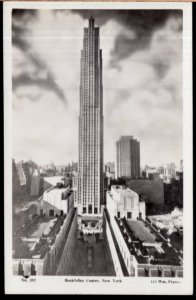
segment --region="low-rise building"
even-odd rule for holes
[[[152,167],[146,166],[142,172],[143,177],[146,179],[153,180],[157,180],[159,177],[159,172],[157,168],[156,167]]]
[[[111,191],[108,191],[107,196],[107,207],[109,211],[113,213],[113,215],[117,217],[118,218],[123,218],[132,219],[137,220],[135,219],[141,218],[145,219],[145,202],[139,201],[139,197],[137,193],[136,193],[130,189],[125,187],[126,186],[120,186],[116,185],[118,186],[113,186],[111,187]]]
[[[15,239],[13,245],[13,275],[21,275],[25,276],[36,275],[55,275],[57,271],[60,266],[62,253],[65,245],[69,250],[70,244],[67,238],[71,235],[72,237],[72,231],[77,225],[77,215],[76,210],[72,205],[69,209],[66,215],[61,216],[44,216],[38,215],[34,218],[33,222],[20,233]]]
[[[35,171],[34,169],[31,177],[31,196],[39,196],[40,194],[40,176],[39,169],[35,169]]]
[[[183,277],[182,257],[182,253],[171,245],[169,240],[162,236],[158,229],[154,227],[151,223],[146,220],[145,209],[145,202],[140,202],[138,195],[129,189],[119,186],[114,186],[107,194],[107,207],[104,212],[106,233],[109,243],[111,253],[113,260],[116,273],[119,276],[139,276],[174,277]]]
[[[37,211],[38,215],[44,215],[50,217],[62,215],[67,214],[68,211],[70,206],[73,205],[73,192],[70,188],[70,187],[65,188],[62,183],[45,191],[42,198],[41,196],[37,202]]]

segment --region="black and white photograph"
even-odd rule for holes
[[[184,293],[191,293],[192,274],[191,213],[192,201],[191,178],[191,161],[192,147],[190,135],[191,116],[191,70],[191,21],[191,6],[187,4],[131,4],[99,4],[85,3],[85,7],[71,3],[14,3],[4,6],[4,22],[11,24],[4,29],[4,60],[7,65],[4,78],[5,91],[8,86],[4,101],[6,119],[5,129],[9,134],[5,143],[7,168],[5,172],[5,203],[5,224],[9,239],[7,243],[7,276],[12,279],[15,287],[11,288],[12,282],[7,282],[8,290],[18,292],[23,285],[33,293],[47,293],[52,290],[57,291],[56,280],[61,280],[66,294],[66,285],[76,284],[73,293],[77,293],[77,282],[87,284],[87,293],[97,289],[96,293],[104,293],[98,286],[105,283],[106,294],[123,289],[129,294],[140,293],[163,293],[166,288],[173,294]],[[45,287],[34,290],[40,279],[45,281]],[[64,293],[62,285],[58,293]],[[141,282],[144,288],[141,292]]]

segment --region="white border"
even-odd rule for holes
[[[192,146],[192,3],[175,3],[171,2],[157,3],[109,2],[41,2],[4,2],[4,18],[3,22],[4,28],[4,111],[5,115],[4,130],[5,167],[4,176],[5,198],[4,197],[5,209],[4,213],[5,217],[5,288],[6,294],[142,294],[146,295],[151,294],[170,295],[168,294],[183,295],[193,293],[193,208],[192,157],[193,153]],[[11,12],[13,8],[58,9],[183,9],[183,153],[184,175],[184,278],[175,278],[178,282],[177,284],[167,283],[152,283],[152,278],[141,278],[123,277],[121,283],[113,283],[111,277],[104,277],[110,279],[111,283],[102,283],[102,278],[98,277],[68,277],[74,279],[82,279],[85,283],[69,283],[65,282],[65,276],[36,276],[36,282],[23,282],[20,277],[12,275],[12,172],[12,84],[11,77],[12,73],[11,20]],[[90,283],[85,280],[92,279],[100,279],[100,283]],[[168,278],[161,278],[165,281],[168,282]]]

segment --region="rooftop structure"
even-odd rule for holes
[[[62,184],[64,183],[64,179],[63,176],[51,176],[49,177],[44,177],[44,181],[48,183],[51,187],[54,186],[55,186],[59,183],[63,183]]]
[[[136,259],[139,264],[165,265],[180,266],[182,265],[180,256],[179,258],[180,252],[178,254],[175,249],[170,245],[169,241],[159,234],[150,224],[145,221],[128,221],[123,219],[121,220],[115,219],[118,225],[130,251],[130,254],[135,256]]]
[[[68,212],[70,205],[73,205],[74,197],[72,189],[68,186],[69,187],[63,187],[65,186],[61,183],[57,184],[59,185],[50,188],[44,192],[43,197],[40,197],[38,201],[37,202],[37,211],[38,215],[43,215],[51,217],[60,215],[62,216]]]
[[[148,227],[143,226],[144,224],[140,221],[135,221],[127,220],[127,225],[130,230],[130,231],[136,238],[137,239],[143,243],[155,243],[156,237],[156,235],[151,232]]]
[[[137,193],[126,187],[124,186],[115,185],[111,186],[111,191],[107,191],[107,207],[110,211],[110,213],[111,213],[118,218],[122,218],[124,217],[128,219],[133,219],[135,220],[139,218],[144,218],[145,220],[145,202],[140,201]]]

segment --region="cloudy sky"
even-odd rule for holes
[[[41,165],[52,161],[57,164],[62,164],[77,161],[78,153],[78,126],[79,104],[80,64],[80,50],[82,49],[83,27],[87,26],[89,16],[95,17],[95,22],[100,28],[100,41],[103,54],[104,124],[104,155],[105,161],[115,161],[116,157],[115,141],[122,135],[132,135],[140,141],[141,153],[141,165],[158,165],[172,161],[179,165],[179,161],[182,157],[182,16],[181,11],[167,10],[129,10],[124,11],[114,10],[73,10],[13,10],[12,21],[13,73],[13,156],[17,161],[21,159],[25,160],[30,158]]]

